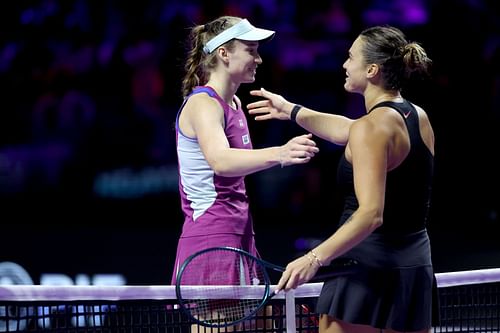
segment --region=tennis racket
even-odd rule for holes
[[[234,326],[256,315],[275,294],[271,290],[270,271],[284,272],[285,268],[260,259],[243,250],[230,247],[215,247],[205,249],[194,254],[187,258],[178,271],[176,278],[176,295],[180,308],[196,323],[206,327],[221,328]],[[316,275],[311,281],[319,281],[341,275],[351,274],[357,271],[359,265],[353,260],[334,260],[331,265],[319,269]]]

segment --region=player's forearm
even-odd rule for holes
[[[314,253],[317,255],[319,260],[325,265],[329,264],[333,259],[345,253],[361,242],[377,228],[381,225],[382,221],[381,217],[375,217],[379,215],[367,212],[366,214],[358,211],[353,214],[334,234],[314,249]]]
[[[280,147],[269,147],[271,148],[255,149],[241,149],[229,148],[222,153],[211,162],[210,164],[215,173],[220,176],[231,177],[245,176],[280,164]]]
[[[298,125],[317,136],[323,139],[339,145],[345,145],[347,142],[350,127],[353,121],[353,120],[343,116],[319,112],[303,107],[297,114],[295,120]]]

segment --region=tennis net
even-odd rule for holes
[[[158,332],[178,333],[201,332],[222,332],[216,329],[197,326],[189,320],[177,306],[175,290],[175,286],[57,286],[35,285],[0,285],[0,332],[87,332],[129,332],[133,333]],[[500,307],[499,302],[500,268],[444,273],[437,274],[440,299],[441,326],[434,328],[434,332],[500,332]],[[321,289],[322,283],[310,283],[301,286],[293,291],[275,296],[270,302],[272,309],[271,313],[265,312],[243,324],[239,330],[245,332],[265,332],[308,333],[317,332],[318,317],[314,312],[315,301]],[[260,327],[250,322],[264,319],[273,324]],[[193,295],[201,299],[202,294],[196,296],[197,290],[193,288]],[[248,295],[243,297],[251,297],[251,290]]]

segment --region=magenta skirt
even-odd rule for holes
[[[197,252],[208,248],[226,246],[242,249],[250,253],[255,256],[260,257],[255,246],[255,241],[253,235],[221,234],[212,235],[189,237],[183,237],[179,239],[173,273],[171,279],[171,284],[175,285],[177,274],[183,264],[188,257]],[[225,266],[224,270],[228,273],[223,276],[224,281],[218,281],[224,284],[239,284],[241,277],[237,274],[238,270],[231,266],[236,265],[236,261],[231,258],[218,258],[214,256],[210,258],[211,263],[207,263],[200,267],[200,271],[193,275],[190,279],[190,284],[195,285],[202,285],[213,278],[207,278],[215,269],[211,270],[210,267],[217,267],[217,270],[221,270],[221,265]],[[232,275],[230,272],[236,272]]]

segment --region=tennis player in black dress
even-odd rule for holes
[[[387,26],[376,26],[363,31],[353,43],[343,67],[346,72],[345,91],[361,94],[364,98],[366,114],[356,120],[338,115],[318,112],[289,102],[281,96],[262,89],[250,92],[265,99],[248,105],[249,113],[256,115],[255,120],[278,119],[291,119],[308,131],[328,141],[345,146],[345,151],[338,164],[337,177],[344,208],[337,231],[307,254],[289,263],[278,284],[278,290],[290,290],[308,281],[321,266],[327,265],[335,258],[346,257],[358,260],[363,268],[359,273],[326,281],[318,301],[317,310],[320,315],[320,333],[355,332],[369,333],[390,332],[428,332],[438,323],[437,288],[432,264],[430,242],[426,228],[431,195],[434,153],[434,136],[431,124],[425,110],[402,97],[401,88],[406,79],[410,79],[416,74],[426,73],[431,62],[423,48],[417,43],[408,41],[399,29]]]

